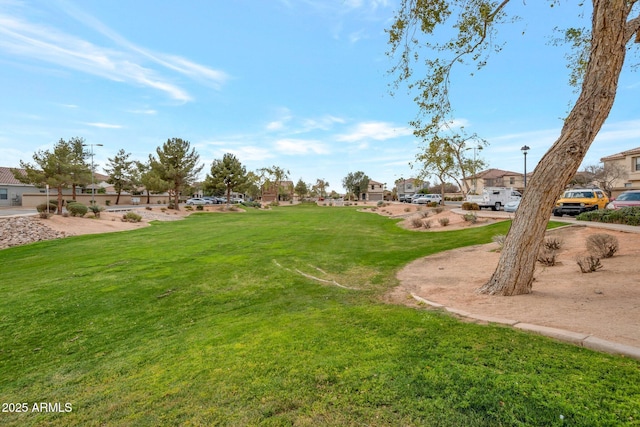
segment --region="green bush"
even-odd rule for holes
[[[477,222],[478,218],[476,214],[474,213],[468,213],[463,216],[464,221],[474,224]]]
[[[96,204],[91,204],[93,205],[88,206],[88,210],[92,212],[96,218],[99,218],[100,216],[100,212],[104,211],[104,207],[100,206]]]
[[[462,206],[461,206],[463,210],[480,210],[479,206],[477,203],[467,202],[463,202]]]
[[[85,215],[88,211],[88,210],[87,206],[77,202],[70,202],[72,203],[67,203],[67,210],[71,215],[72,216],[77,217],[81,217]]]
[[[49,207],[48,212],[52,214],[56,213],[57,209],[57,202],[51,201],[48,204]],[[37,204],[36,208],[39,213],[47,213],[47,207],[47,203],[42,203],[38,205]]]
[[[261,203],[256,201],[245,201],[240,204],[246,207],[262,208],[261,207]]]
[[[582,221],[589,221],[598,222],[619,224],[636,226],[640,225],[640,207],[626,207],[619,210],[612,210],[608,209],[591,211],[582,213],[577,216],[576,219]]]
[[[134,212],[127,212],[127,213],[123,215],[122,221],[125,222],[140,222],[143,218],[138,214]]]

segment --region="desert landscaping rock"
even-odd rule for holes
[[[39,241],[61,238],[65,237],[66,233],[62,231],[56,231],[39,222],[35,217],[14,217],[10,218],[0,219],[0,249],[27,244]]]

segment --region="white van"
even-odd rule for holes
[[[487,187],[483,189],[482,195],[471,195],[467,196],[467,202],[476,203],[481,208],[490,208],[495,211],[497,210],[501,210],[507,202],[518,200],[522,197],[521,193],[514,189],[509,187]]]

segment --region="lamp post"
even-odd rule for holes
[[[524,155],[524,188],[526,191],[527,179],[527,164],[526,162],[528,150],[531,148],[525,144],[521,149]]]
[[[81,144],[84,146],[90,146],[91,148],[90,157],[91,155],[91,167],[92,189],[92,195],[91,204],[94,205],[95,203],[95,196],[94,175],[94,146],[103,146],[103,144],[96,144],[90,143],[92,144]]]

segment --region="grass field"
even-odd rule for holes
[[[490,242],[493,235],[506,233],[508,222],[460,231],[420,233],[400,229],[393,220],[348,208],[297,206],[234,214],[194,214],[182,221],[159,223],[136,231],[74,237],[0,250],[0,426],[172,426],[176,425],[355,426],[640,425],[640,362],[595,352],[503,327],[466,324],[442,313],[382,304],[380,296],[397,284],[394,273],[408,262],[419,257],[460,246]]]

